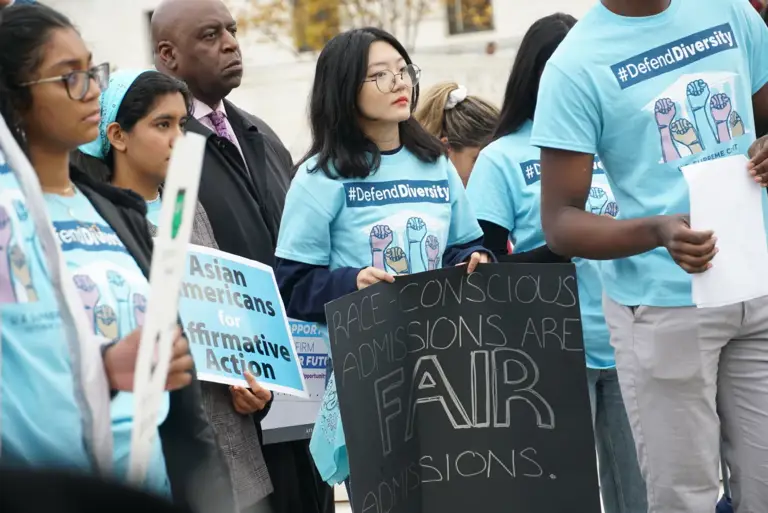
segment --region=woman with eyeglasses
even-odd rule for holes
[[[380,281],[393,282],[395,277],[466,263],[470,272],[491,258],[482,245],[482,232],[465,197],[462,181],[447,156],[444,145],[428,132],[411,116],[418,100],[420,71],[401,44],[391,35],[374,27],[348,30],[332,39],[319,55],[310,104],[311,148],[300,164],[287,195],[276,252],[277,261],[276,275],[289,317],[325,324],[324,304]],[[329,443],[321,425],[316,429],[311,446],[320,475],[332,484],[347,478],[348,468],[337,465],[339,454],[345,451],[340,424],[335,441]],[[334,394],[334,384],[330,381],[327,394]]]
[[[95,182],[70,166],[69,153],[80,145],[98,138],[100,115],[99,95],[109,76],[108,64],[93,66],[90,52],[67,18],[46,6],[14,6],[3,11],[0,34],[0,112],[35,169],[51,220],[93,336],[93,344],[101,343],[107,377],[112,391],[111,417],[112,421],[114,477],[126,478],[134,409],[132,371],[145,314],[149,285],[147,280],[152,245],[145,218],[146,206],[138,195]],[[0,286],[15,294],[0,304],[2,311],[2,455],[5,460],[32,465],[60,465],[88,468],[92,455],[84,454],[84,426],[93,412],[79,411],[71,361],[56,330],[42,336],[40,330],[57,323],[58,307],[53,297],[44,295],[48,274],[38,255],[42,252],[36,233],[23,223],[29,216],[14,200],[14,192],[0,190],[0,225],[4,225],[5,248],[0,244]],[[201,506],[210,500],[231,512],[232,491],[210,427],[203,412],[197,384],[186,386],[194,381],[193,363],[185,338],[178,336],[174,344],[166,395],[158,415],[158,436],[143,488],[170,499],[172,483],[174,499]],[[27,255],[17,250],[19,241],[27,241]]]

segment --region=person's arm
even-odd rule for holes
[[[691,230],[685,216],[659,216],[622,220],[585,212],[586,201],[591,186],[594,160],[602,127],[600,116],[599,99],[550,61],[547,65],[541,79],[531,143],[541,148],[541,209],[542,225],[547,244],[554,253],[564,256],[601,260],[623,258],[643,253],[661,246],[666,247],[673,259],[688,272],[702,272],[709,268],[709,263],[716,252],[715,241],[711,232],[698,232]]]
[[[325,304],[357,290],[357,277],[362,269],[347,267],[341,268],[331,271],[325,266],[311,265],[285,259],[278,258],[275,273],[279,289],[284,302],[287,316],[295,319],[325,324]]]
[[[483,245],[493,251],[498,261],[502,263],[569,263],[572,259],[555,254],[546,244],[540,247],[526,252],[508,254],[507,249],[507,244],[509,236],[509,231],[505,228],[489,221],[480,220],[479,223],[484,232]]]
[[[592,180],[594,155],[542,147],[541,158],[542,189],[541,208],[542,225],[548,246],[557,254],[564,256],[579,257],[596,260],[607,260],[637,255],[661,246],[659,229],[662,217],[651,217],[619,221],[606,216],[600,216],[584,211]]]
[[[768,186],[768,142],[768,90],[768,55],[764,50],[768,45],[768,29],[764,20],[750,12],[745,12],[743,18],[750,43],[745,49],[748,54],[749,59],[752,93],[752,103],[754,115],[755,131],[757,139],[749,148],[750,166],[750,172],[763,187]],[[739,114],[734,111],[731,115],[731,129],[744,131],[744,124],[747,117]]]

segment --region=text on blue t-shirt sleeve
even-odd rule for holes
[[[465,190],[458,173],[452,163],[446,159],[448,167],[447,172],[450,191],[451,203],[451,215],[450,224],[447,242],[447,247],[465,244],[481,238],[483,234],[473,210],[467,198]]]
[[[302,183],[294,179],[287,194],[277,244],[276,257],[312,265],[328,266],[330,262],[331,246],[330,226],[334,217]],[[316,191],[321,196],[323,191]]]
[[[532,133],[531,144],[538,147],[559,149],[576,152],[592,154],[597,153],[597,148],[600,137],[600,111],[595,98],[559,69],[550,61],[546,66],[541,78]]]
[[[515,203],[514,198],[515,192],[507,178],[507,173],[484,150],[480,154],[471,173],[466,192],[468,200],[476,215],[478,220],[488,221],[513,232],[515,227]]]

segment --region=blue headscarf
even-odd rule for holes
[[[107,136],[107,129],[109,125],[115,122],[118,111],[127,92],[139,76],[146,72],[158,71],[146,70],[122,70],[114,72],[110,76],[108,86],[106,90],[102,91],[100,98],[101,112],[101,118],[99,126],[99,135],[97,139],[78,148],[84,153],[103,160],[107,155],[110,149],[110,142]]]

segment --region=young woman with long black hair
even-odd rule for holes
[[[536,21],[524,36],[508,81],[500,120],[494,135],[494,141],[481,152],[468,185],[467,194],[484,230],[487,246],[502,254],[506,252],[506,239],[512,238],[515,253],[534,255],[540,260],[559,260],[546,246],[540,218],[541,193],[539,167],[540,150],[530,144],[531,130],[535,114],[539,79],[546,63],[577,20],[567,14],[554,14]],[[575,258],[587,365],[588,385],[599,460],[601,491],[606,513],[643,513],[647,512],[646,491],[637,460],[634,444],[621,393],[608,331],[602,311],[602,288],[598,262]],[[595,159],[592,184],[586,209],[596,214],[615,217],[618,211],[599,160]]]
[[[419,97],[420,71],[401,44],[392,35],[375,28],[361,28],[342,33],[329,42],[319,56],[311,99],[310,118],[313,140],[310,150],[300,164],[286,199],[276,254],[278,258],[276,274],[289,316],[325,324],[324,304],[380,281],[392,282],[395,277],[468,262],[468,271],[491,258],[482,245],[482,232],[467,201],[462,182],[446,155],[444,144],[430,134],[411,116]],[[333,455],[345,447],[342,441],[323,445],[326,451],[313,444],[313,453],[323,478],[334,483],[346,478],[349,469],[339,468]],[[325,437],[318,428],[313,442]]]
[[[105,359],[128,339],[137,339],[145,311],[152,243],[147,227],[144,202],[132,193],[94,182],[70,166],[70,152],[80,145],[97,138],[101,114],[99,95],[109,76],[109,64],[94,66],[88,49],[67,18],[46,6],[14,6],[3,10],[0,33],[0,111],[20,145],[26,150],[45,196],[46,207],[83,305],[94,344],[103,339]],[[58,307],[35,287],[46,282],[46,269],[34,255],[39,246],[34,232],[25,233],[22,223],[29,215],[10,198],[2,205],[7,222],[17,239],[30,240],[31,254],[21,255],[7,244],[5,255],[15,267],[11,272],[0,272],[0,280],[16,293],[14,305],[1,304],[4,322],[2,329],[3,368],[38,354],[37,365],[13,373],[3,372],[3,457],[31,463],[47,455],[35,454],[60,441],[70,445],[57,447],[59,461],[78,460],[81,444],[70,438],[81,436],[70,379],[65,379],[70,363],[59,338],[44,336],[38,331],[47,325]],[[172,485],[175,499],[201,506],[206,501],[233,505],[231,487],[210,426],[203,413],[198,385],[194,381],[193,364],[185,338],[177,337],[168,388],[173,391],[165,399],[158,415],[158,439],[147,474],[145,488],[170,498]],[[133,417],[132,376],[122,377],[107,371],[114,394],[111,409],[115,475],[124,479],[128,461]],[[52,407],[39,403],[52,394],[58,399]],[[33,397],[23,402],[24,393]]]

